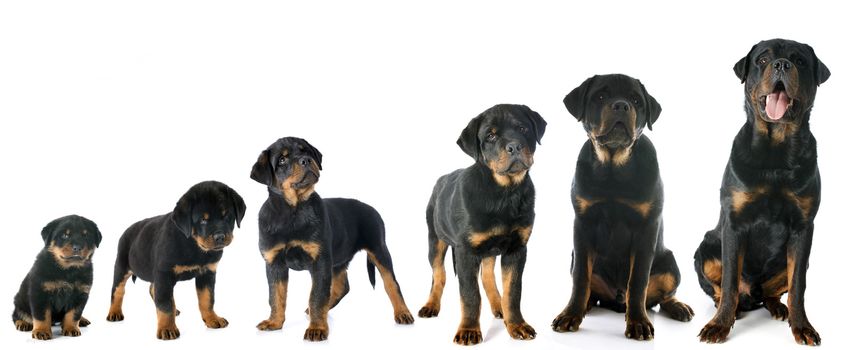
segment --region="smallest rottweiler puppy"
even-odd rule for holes
[[[181,335],[174,320],[179,312],[175,306],[173,289],[178,281],[195,279],[199,307],[203,321],[208,328],[225,328],[229,321],[217,315],[213,309],[214,301],[214,291],[217,265],[223,254],[223,249],[232,242],[234,225],[239,226],[246,210],[245,202],[238,193],[223,183],[207,180],[193,186],[180,198],[172,212],[140,221],[129,227],[120,238],[115,267],[108,321],[120,321],[124,319],[122,307],[127,279],[133,276],[134,283],[137,277],[151,282],[149,292],[155,303],[157,311],[157,338],[164,340],[176,339]]]
[[[81,336],[80,328],[91,323],[81,316],[87,302],[93,278],[93,268],[91,259],[102,238],[101,234],[95,223],[81,216],[69,215],[52,221],[44,227],[41,234],[46,245],[37,256],[35,262],[23,281],[18,292],[14,298],[14,308],[12,319],[18,331],[32,331],[33,339],[48,340],[52,338],[51,325],[61,323],[63,336]]]

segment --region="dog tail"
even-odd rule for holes
[[[132,281],[135,285],[137,278],[137,277],[134,273],[131,278],[132,278]]]
[[[456,258],[454,252],[454,247],[451,247],[451,252],[453,265],[453,269],[454,275],[456,275],[457,277],[456,262]]]
[[[376,281],[375,272],[375,266],[368,256],[367,261],[367,269],[369,280],[373,288],[374,290],[375,288]]]

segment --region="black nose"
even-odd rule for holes
[[[302,166],[307,166],[313,161],[308,157],[304,157],[299,159],[299,164]]]
[[[522,150],[523,146],[519,143],[515,142],[510,142],[512,143],[507,144],[505,148],[507,152],[511,155],[518,153]]]
[[[224,244],[225,240],[225,234],[220,232],[219,233],[215,233],[213,236],[214,242],[217,244]]]
[[[614,102],[611,106],[614,112],[615,111],[625,111],[623,112],[629,111],[630,107],[630,106],[627,102],[622,100],[619,100]]]
[[[76,254],[78,254],[82,251],[82,247],[78,245],[72,245],[72,252]]]
[[[792,65],[792,62],[786,59],[782,58],[778,59],[773,62],[773,67],[775,70],[785,72],[791,69]]]

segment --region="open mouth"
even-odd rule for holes
[[[795,101],[788,96],[785,85],[781,80],[775,83],[772,93],[760,97],[760,105],[767,117],[774,121],[780,120],[786,114],[787,110],[792,108]]]

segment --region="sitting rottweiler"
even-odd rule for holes
[[[717,227],[707,232],[695,255],[695,267],[701,287],[717,303],[717,313],[699,334],[701,341],[716,343],[726,339],[738,313],[765,307],[774,318],[782,320],[788,318],[796,343],[818,345],[821,338],[808,320],[804,307],[805,282],[816,214],[820,203],[820,177],[817,165],[816,141],[809,128],[810,112],[813,106],[817,87],[830,77],[829,69],[817,58],[811,46],[787,40],[775,39],[760,42],[734,66],[734,71],[745,87],[745,108],[747,120],[735,138],[720,190],[721,211]],[[788,295],[786,307],[779,300],[785,291]]]
[[[239,226],[246,209],[243,199],[237,192],[224,184],[214,181],[206,181],[194,185],[180,198],[172,212],[140,221],[130,226],[120,238],[115,265],[108,321],[120,321],[124,319],[122,308],[126,282],[132,276],[135,283],[136,278],[151,282],[149,291],[157,309],[157,339],[169,340],[178,338],[180,333],[175,323],[175,316],[179,313],[175,306],[173,289],[178,281],[195,279],[199,308],[203,321],[208,328],[225,328],[229,322],[214,312],[214,291],[217,265],[223,254],[223,249],[232,242],[234,225]]]
[[[368,205],[353,199],[334,198],[322,199],[314,190],[322,168],[322,154],[305,140],[293,137],[286,137],[278,140],[261,153],[251,172],[251,178],[267,186],[269,196],[259,212],[259,247],[266,264],[269,293],[270,317],[256,325],[259,330],[280,330],[285,320],[285,315],[289,268],[298,271],[309,270],[312,282],[308,311],[310,322],[303,338],[310,341],[326,340],[328,336],[328,311],[339,303],[349,290],[347,268],[355,253],[362,250],[367,250],[367,267],[370,283],[375,287],[375,268],[378,268],[394,310],[394,318],[397,324],[411,324],[414,320],[405,303],[394,273],[391,256],[386,245],[384,224],[378,212]]]
[[[85,327],[91,323],[81,315],[88,299],[93,277],[93,267],[91,259],[102,238],[101,234],[95,223],[81,216],[71,215],[54,220],[44,227],[41,234],[46,245],[37,256],[34,264],[22,283],[18,292],[14,298],[14,308],[12,319],[18,331],[32,331],[33,339],[48,340],[52,338],[51,326],[60,322],[63,336],[81,336],[80,327]]]
[[[426,210],[429,248],[429,260],[433,271],[432,288],[428,300],[418,313],[421,318],[438,316],[445,280],[444,258],[448,247],[452,247],[455,272],[458,276],[462,307],[462,319],[454,339],[456,344],[471,345],[482,342],[479,318],[481,302],[477,275],[481,265],[483,284],[494,316],[503,319],[510,336],[516,339],[533,339],[536,335],[535,329],[525,322],[520,310],[521,284],[527,253],[526,245],[531,234],[534,221],[534,187],[528,172],[533,163],[534,150],[545,132],[546,122],[540,115],[526,106],[502,104],[490,108],[471,120],[456,142],[462,150],[474,159],[475,163],[468,168],[460,169],[439,178],[434,188]],[[501,263],[503,294],[502,299],[496,285],[494,270],[497,255],[501,255]]]
[[[575,213],[574,230],[574,246],[572,266],[573,290],[567,306],[551,323],[556,332],[577,331],[587,311],[595,305],[626,313],[626,337],[638,340],[648,340],[654,338],[654,329],[645,310],[657,305],[673,319],[687,322],[695,315],[689,306],[675,299],[675,291],[680,282],[680,273],[672,252],[664,246],[662,217],[663,191],[655,149],[649,138],[641,133],[646,125],[650,131],[661,112],[661,107],[638,80],[618,74],[591,77],[564,97],[564,103],[570,113],[581,122],[589,137],[582,148],[578,157],[572,191],[572,201]]]

